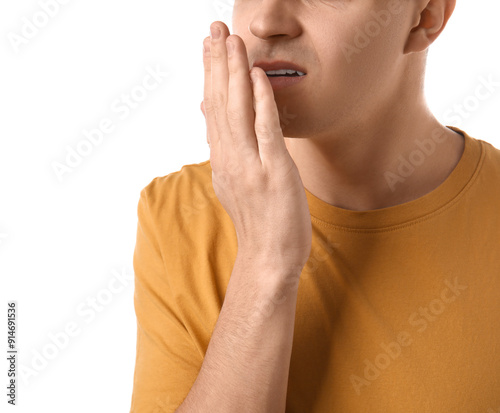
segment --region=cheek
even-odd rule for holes
[[[394,9],[381,8],[383,4],[377,4],[378,0],[374,3],[366,2],[352,3],[347,10],[340,11],[332,18],[324,18],[316,21],[314,30],[317,34],[317,41],[329,43],[330,47],[340,51],[341,55],[347,64],[361,62],[373,59],[380,55],[384,58],[388,58],[400,46],[401,50],[404,45],[398,45],[402,39],[402,12],[399,8],[396,15]],[[323,36],[328,33],[327,39]]]
[[[346,87],[353,88],[361,86],[366,90],[373,82],[384,83],[386,77],[391,76],[394,72],[398,57],[402,55],[402,47],[399,40],[400,36],[396,21],[385,26],[372,19],[367,19],[365,14],[361,17],[350,20],[349,24],[338,25],[332,32],[330,39],[320,39],[322,50],[318,51],[322,64],[322,69],[327,71],[322,74],[326,76],[330,74],[341,80]]]
[[[319,55],[321,62],[318,75],[319,82],[314,87],[314,96],[321,96],[322,106],[327,112],[336,113],[343,116],[348,116],[358,107],[361,111],[372,105],[390,90],[394,77],[393,63],[388,60],[388,56],[381,50],[385,47],[383,41],[375,42],[375,41],[358,54],[353,55],[350,60],[346,58],[345,51],[337,45],[327,44],[322,45],[322,50]]]

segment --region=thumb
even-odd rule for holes
[[[205,109],[204,105],[204,101],[202,101],[200,105],[200,108],[204,116],[206,117]]]
[[[200,108],[206,120],[206,114],[205,110],[204,101],[202,101],[200,105]],[[208,128],[207,127],[207,132],[206,136],[207,144],[210,145],[210,141],[208,132]]]

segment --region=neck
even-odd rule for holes
[[[386,111],[380,111],[356,123],[356,127],[333,132],[327,137],[302,139],[298,138],[285,138],[286,145],[299,170],[305,188],[317,197],[327,203],[348,210],[363,211],[384,208],[412,201],[423,196],[438,187],[450,174],[459,162],[464,149],[464,138],[459,134],[441,125],[429,111],[423,97],[411,105],[399,104],[388,107]],[[404,174],[400,174],[401,166],[405,161],[409,162]],[[432,139],[433,134],[440,138]],[[425,143],[425,151],[421,149]]]

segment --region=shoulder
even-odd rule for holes
[[[190,198],[195,194],[202,190],[206,191],[212,187],[211,180],[211,170],[210,161],[208,160],[203,162],[191,164],[183,165],[180,170],[175,171],[163,176],[156,177],[143,189],[141,193],[147,196],[150,207],[153,208],[158,205],[165,206],[165,204],[174,204],[181,199]]]
[[[482,151],[482,166],[481,171],[483,176],[483,180],[487,181],[491,185],[500,188],[500,149],[499,149],[489,142],[484,140],[479,139],[475,139],[480,143]]]
[[[189,229],[194,230],[196,226],[201,224],[205,226],[209,223],[214,224],[218,221],[228,219],[227,213],[220,203],[213,189],[212,180],[212,172],[210,160],[182,166],[181,169],[153,179],[141,192],[141,198],[145,203],[152,218],[161,228],[163,224],[168,225],[170,230],[176,228],[183,231],[186,236]]]
[[[489,163],[490,163],[492,167],[499,169],[500,167],[500,149],[496,147],[492,144],[489,142],[483,140],[479,140],[484,150],[485,156],[485,160]]]
[[[477,138],[472,138],[470,150],[477,154],[470,158],[474,163],[474,168],[469,182],[467,186],[466,196],[468,200],[469,213],[480,215],[490,223],[486,226],[497,232],[500,225],[500,217],[497,210],[500,206],[500,150],[492,144],[485,140]]]

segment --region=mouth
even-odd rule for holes
[[[302,72],[294,70],[288,69],[284,69],[280,70],[266,71],[266,75],[269,77],[294,77],[305,76],[306,74]]]

